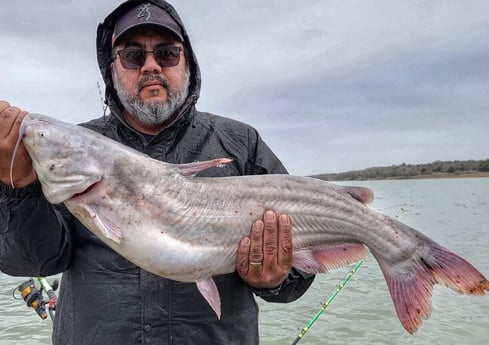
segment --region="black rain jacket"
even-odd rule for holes
[[[159,344],[204,345],[258,344],[258,308],[253,295],[258,295],[270,302],[290,302],[300,297],[312,283],[313,277],[293,270],[286,281],[277,289],[256,291],[242,281],[236,273],[214,277],[222,300],[222,315],[219,321],[194,284],[168,280],[142,270],[110,249],[90,232],[61,205],[50,205],[44,197],[39,182],[15,190],[0,183],[0,271],[13,276],[48,276],[63,272],[53,332],[53,343],[57,345]],[[100,68],[106,84],[106,98],[111,111],[110,115],[89,122],[83,125],[160,160],[173,163],[185,163],[223,157],[233,158],[233,162],[220,169],[216,168],[202,172],[200,176],[226,176],[280,173],[287,173],[282,164],[262,140],[255,129],[238,121],[195,110],[200,88],[200,71],[186,32],[176,11],[165,1],[149,1],[163,8],[181,25],[185,43],[185,54],[191,70],[190,95],[173,123],[150,141],[127,125],[123,119],[120,103],[113,88],[110,74],[112,35],[115,20],[121,12],[142,2],[130,0],[118,6],[99,26],[97,33],[97,54]]]

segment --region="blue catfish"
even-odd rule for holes
[[[400,322],[409,333],[413,333],[430,314],[432,288],[435,283],[443,284],[461,294],[482,295],[489,289],[489,281],[468,262],[414,229],[367,206],[374,196],[368,188],[340,186],[313,178],[284,175],[241,176],[206,178],[196,176],[200,171],[229,163],[231,159],[221,158],[208,161],[184,164],[171,164],[159,161],[83,127],[70,124],[42,115],[30,114],[23,121],[19,135],[29,154],[46,198],[52,204],[61,203],[91,231],[116,252],[142,268],[157,275],[174,280],[196,283],[200,292],[220,318],[220,297],[212,276],[233,272],[236,265],[236,249],[241,238],[248,234],[253,221],[268,208],[289,215],[293,225],[293,266],[305,272],[320,273],[356,262],[371,252],[380,266],[384,276]]]

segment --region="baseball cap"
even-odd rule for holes
[[[122,15],[116,22],[112,39],[113,46],[119,38],[120,39],[122,35],[131,29],[144,25],[151,25],[160,27],[174,34],[183,42],[180,26],[175,21],[165,10],[151,3],[144,3],[131,9]]]

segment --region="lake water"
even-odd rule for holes
[[[436,286],[433,293],[433,310],[431,316],[414,335],[409,335],[403,328],[397,318],[381,272],[375,260],[370,256],[350,281],[298,344],[373,344],[448,345],[453,344],[476,345],[489,343],[489,295],[482,297],[461,296],[442,286]],[[477,267],[484,275],[489,276],[489,178],[468,179],[409,180],[391,181],[365,181],[345,184],[363,185],[373,189],[376,197],[373,207],[414,227],[465,258]],[[346,268],[317,276],[313,285],[299,301],[284,305],[259,302],[261,307],[260,328],[262,345],[286,345],[292,343],[301,329],[306,325],[339,282],[351,268]],[[25,279],[0,274],[0,344],[50,344],[51,321],[40,319],[31,308],[27,308],[23,302],[12,298],[12,290]]]

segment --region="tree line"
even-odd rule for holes
[[[484,160],[448,161],[437,161],[425,164],[409,164],[403,163],[399,165],[394,165],[383,167],[373,167],[361,170],[350,171],[338,173],[329,173],[314,175],[313,177],[325,180],[332,181],[363,180],[398,179],[444,177],[461,177],[469,175],[472,176],[482,175],[489,176],[489,159]]]

